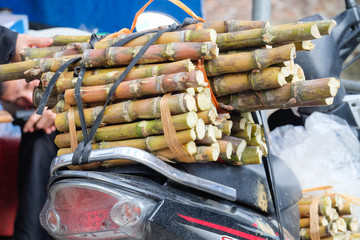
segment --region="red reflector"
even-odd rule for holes
[[[119,227],[111,220],[110,213],[111,209],[118,201],[118,199],[108,194],[96,190],[78,187],[67,187],[59,189],[56,193],[54,205],[55,209],[59,216],[60,220],[60,231],[67,234],[75,233],[99,231],[100,230],[107,230],[116,229]]]

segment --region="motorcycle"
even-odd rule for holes
[[[56,239],[219,239],[223,240],[240,239],[277,239],[281,238],[270,186],[262,165],[236,167],[218,163],[166,163],[144,151],[128,147],[93,150],[89,159],[89,164],[114,159],[130,159],[136,164],[125,166],[82,171],[76,170],[67,170],[67,166],[72,165],[72,153],[56,157],[52,162],[47,201],[40,215],[42,226]],[[300,53],[296,59],[307,74],[308,79],[330,76],[339,77],[343,61],[354,49],[358,42],[359,28],[359,8],[354,1],[347,0],[347,9],[334,19],[339,23],[331,35],[320,40],[328,43],[319,44],[311,55]],[[284,237],[290,239],[299,239],[299,215],[297,203],[301,196],[301,187],[295,176],[284,161],[270,154],[279,209],[281,214]],[[339,99],[328,112],[337,112],[339,102],[342,109],[347,105],[341,101],[344,95],[340,93]],[[333,61],[324,65],[319,57]],[[329,43],[333,46],[341,46],[329,51]],[[260,114],[256,113],[258,122],[262,121]],[[332,56],[324,55],[324,50]],[[270,160],[265,158],[264,162]]]

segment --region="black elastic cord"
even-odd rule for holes
[[[42,114],[47,103],[50,95],[55,84],[57,80],[64,71],[73,63],[80,61],[83,58],[79,57],[77,57],[68,61],[59,68],[55,73],[51,79],[46,89],[45,90],[38,106],[38,108],[36,112],[37,114],[42,115]]]
[[[136,33],[124,38],[112,45],[113,46],[120,47],[124,45],[134,39],[149,33],[156,32],[156,33],[139,51],[128,65],[124,71],[120,76],[115,82],[109,91],[107,99],[102,109],[96,118],[90,130],[89,135],[87,132],[86,121],[83,112],[82,101],[80,93],[80,86],[82,85],[83,75],[81,69],[86,67],[81,66],[79,75],[75,91],[76,101],[78,108],[82,131],[83,133],[84,139],[77,147],[73,156],[72,163],[74,165],[89,163],[89,156],[92,150],[91,142],[97,130],[101,123],[106,107],[110,101],[116,90],[116,89],[123,80],[147,50],[164,32],[174,31],[184,26],[198,22],[197,20],[189,19],[185,19],[181,25],[174,24],[170,25],[166,28],[156,30],[152,30]]]
[[[277,194],[276,187],[276,183],[274,177],[274,173],[271,161],[270,146],[269,147],[268,137],[266,129],[264,129],[264,133],[268,150],[268,154],[267,156],[263,158],[263,164],[271,196],[276,217],[278,224],[279,232],[279,236],[281,240],[285,240],[283,228],[280,208],[279,203],[279,198]],[[261,125],[262,122],[263,127],[267,126],[267,122],[266,121],[262,121],[263,119],[262,115],[260,111],[256,111],[256,115],[258,120]]]

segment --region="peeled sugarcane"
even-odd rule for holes
[[[247,112],[261,109],[268,109],[280,106],[292,106],[296,104],[315,100],[324,99],[335,96],[340,85],[339,81],[334,78],[324,78],[320,79],[306,81],[289,84],[286,84],[280,88],[260,91],[258,92],[250,91],[241,93],[234,95],[230,95],[230,97],[222,97],[219,101],[229,105],[237,111]]]
[[[347,227],[348,230],[352,232],[357,232],[358,230],[359,222],[358,224],[358,219],[354,217],[346,217],[344,216],[342,217],[346,223]]]
[[[191,87],[205,86],[204,77],[202,72],[198,70],[198,71],[187,72],[165,75],[142,79],[128,81],[120,83],[111,99],[118,100],[123,100],[141,98],[148,96],[154,96],[166,93],[184,90]],[[80,93],[83,103],[105,102],[108,96],[110,90],[113,84],[106,85],[83,87],[80,88]],[[69,89],[65,91],[65,102],[71,105],[76,105],[75,93],[75,89]],[[199,102],[200,105],[205,102],[202,98]]]
[[[176,158],[178,158],[169,148],[165,148],[155,151],[151,152],[153,155],[158,157],[161,159],[165,158],[171,160],[177,161],[181,161],[181,160]],[[197,151],[196,145],[194,141],[191,141],[183,145],[184,146],[184,150],[190,155],[194,155]]]
[[[125,140],[119,141],[101,142],[92,144],[92,149],[102,149],[107,148],[124,146],[125,147],[132,147],[137,148],[151,152],[166,148],[168,148],[164,135],[159,135],[157,136],[150,136],[146,138],[142,138]],[[181,144],[185,144],[191,141],[194,141],[196,137],[195,129],[187,129],[189,130],[184,130],[176,132],[176,134]],[[68,153],[72,153],[71,148],[62,148],[58,150],[58,155],[62,155]]]
[[[152,98],[132,101],[131,100],[114,104],[107,106],[102,119],[102,124],[110,124],[119,123],[132,122],[138,119],[154,119],[160,117],[160,105],[161,97]],[[172,95],[168,98],[169,106],[171,114],[174,115],[192,111],[196,111],[196,103],[194,97],[186,93],[181,93]],[[97,106],[99,107],[88,108],[84,109],[85,120],[88,127],[92,125],[103,106]],[[55,121],[55,125],[58,130],[63,132],[68,130],[68,112],[64,112],[56,115]],[[81,125],[78,111],[74,111],[75,124],[78,129]]]
[[[163,134],[163,128],[162,124],[161,119],[156,119],[151,121],[143,121],[131,123],[108,126],[98,128],[93,138],[93,142],[108,141],[112,141],[147,137],[153,135]],[[195,128],[198,122],[198,118],[196,112],[191,112],[183,114],[175,115],[171,116],[172,123],[176,131],[188,129]],[[70,133],[63,133],[56,135],[54,142],[59,148],[70,147]],[[79,142],[83,140],[82,130],[76,131],[77,141]]]
[[[133,68],[126,76],[123,81],[126,81],[146,78],[183,72],[189,72],[195,70],[195,65],[188,59],[169,63],[146,65],[140,65]],[[118,79],[125,69],[126,68],[111,68],[107,69],[100,69],[88,71],[85,73],[83,81],[81,86],[88,86],[103,85],[113,83]],[[53,89],[53,92],[60,93],[64,93],[66,89],[75,88],[77,80],[78,79],[73,77],[73,72],[64,72],[59,78],[56,83]],[[49,82],[54,74],[53,72],[46,72],[41,77],[42,86],[45,88],[47,87]]]
[[[323,196],[320,198],[319,205],[319,215],[324,216],[329,216],[331,213],[331,198],[328,196]],[[299,207],[300,217],[302,218],[306,218],[310,216],[310,204],[300,204]]]
[[[263,28],[270,25],[267,21],[255,21],[235,20],[228,20],[226,21],[209,21],[202,23],[202,28],[205,29],[211,28],[216,30],[217,33],[233,32],[246,30],[250,29],[261,28]],[[196,24],[191,24],[181,28],[184,29],[195,30],[196,28]]]
[[[310,218],[300,218],[300,228],[309,228],[310,226]],[[326,226],[330,223],[329,222],[325,216],[319,216],[319,226]]]
[[[281,68],[279,67],[269,67],[262,71],[254,70],[250,72],[228,74],[220,76],[213,78],[210,82],[215,95],[218,96],[222,96],[242,92],[250,89],[257,90],[269,89],[274,88],[278,88],[286,84],[286,78],[290,73],[286,67]]]
[[[267,45],[276,45],[284,43],[304,41],[305,40],[317,39],[321,37],[321,35],[317,26],[314,22],[303,22],[305,23],[291,24],[285,24],[274,26],[269,26],[262,28],[248,30],[236,32],[218,34],[216,42],[221,52],[222,51],[235,50],[235,49],[248,48],[259,47]]]
[[[215,42],[217,37],[217,32],[213,29],[202,29],[198,30],[188,30],[169,32],[164,33],[156,40],[154,44],[166,44],[176,42]],[[142,46],[146,44],[156,33],[149,33],[134,39],[122,46],[124,47],[131,47]],[[101,41],[96,42],[94,46],[95,49],[105,49],[110,47],[117,42],[124,38],[128,36],[123,34],[111,39],[105,39]]]
[[[47,58],[34,60],[30,60],[21,62],[11,63],[0,65],[0,82],[12,80],[27,78],[33,79],[39,76],[42,72],[52,71],[54,72],[60,68],[64,63],[73,58],[81,56],[82,55],[71,55],[73,56],[68,56],[57,58]],[[70,69],[74,69],[79,63],[75,63],[69,66]]]
[[[218,49],[216,44],[211,42],[198,43],[196,42],[191,42],[189,43],[175,43],[155,45],[150,46],[140,59],[137,64],[144,64],[171,61],[176,61],[188,59],[195,60],[202,59],[209,60],[218,56]],[[131,61],[142,47],[143,46],[137,47],[112,47],[105,49],[91,49],[85,50],[83,54],[83,62],[87,68],[100,67],[120,66],[129,64]]]
[[[296,51],[295,46],[292,42],[291,44],[288,44],[274,48],[268,49],[257,49],[253,51],[236,53],[232,54],[220,55],[216,58],[205,62],[205,66],[206,72],[208,76],[217,76],[229,73],[234,73],[250,71],[254,69],[262,70],[272,65],[293,59],[295,58]]]

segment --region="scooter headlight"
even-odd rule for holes
[[[147,217],[151,214],[157,203],[153,200],[122,190],[112,188],[96,183],[90,183],[83,180],[63,180],[52,185],[49,194],[49,199],[45,205],[40,215],[40,220],[44,228],[55,238],[68,239],[142,239],[146,233]]]

